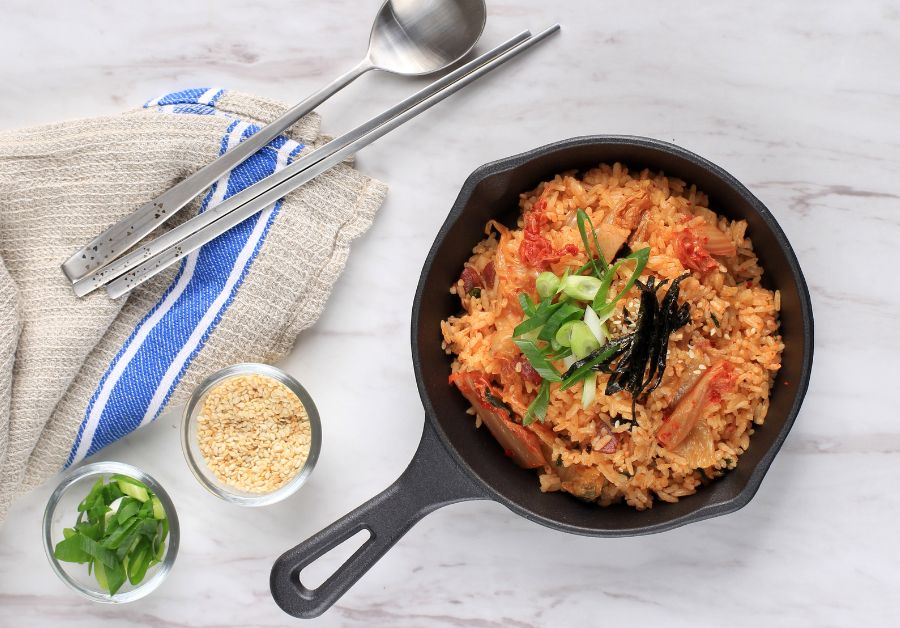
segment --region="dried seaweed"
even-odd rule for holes
[[[632,422],[635,417],[635,404],[639,401],[643,403],[652,391],[660,385],[666,367],[669,336],[690,321],[690,309],[687,303],[679,304],[680,283],[690,275],[686,274],[674,280],[662,301],[658,299],[658,291],[667,284],[668,280],[658,281],[652,276],[645,282],[635,281],[641,292],[635,331],[614,339],[610,343],[572,365],[562,377],[565,382],[586,368],[611,374],[604,393],[610,395],[622,391],[628,391],[632,397]]]

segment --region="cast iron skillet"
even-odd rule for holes
[[[629,536],[659,532],[740,509],[752,498],[793,423],[806,391],[813,357],[813,318],[808,290],[793,250],[771,213],[746,188],[721,168],[682,148],[653,139],[625,136],[588,136],[562,141],[482,166],[466,180],[424,263],[412,311],[412,353],[418,387],[426,414],[423,436],[412,462],[398,480],[384,492],[284,554],[274,564],[269,581],[274,599],[287,613],[299,617],[316,617],[330,607],[417,521],[440,506],[468,499],[494,499],[531,521],[566,532],[599,537]],[[781,321],[784,343],[783,365],[774,384],[766,424],[758,429],[736,469],[676,504],[660,503],[650,510],[638,511],[624,505],[605,508],[579,501],[566,493],[540,493],[535,472],[521,469],[508,461],[487,429],[475,429],[464,398],[448,383],[451,359],[441,350],[440,320],[460,311],[459,299],[447,291],[457,279],[474,245],[484,237],[484,224],[493,217],[514,225],[519,194],[560,172],[619,161],[633,168],[659,170],[694,184],[709,195],[711,209],[730,218],[748,220],[748,231],[765,271],[765,285],[781,290]],[[311,591],[299,581],[301,569],[363,529],[371,535],[364,545],[319,587]]]

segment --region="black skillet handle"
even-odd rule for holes
[[[360,578],[421,518],[442,506],[465,500],[486,498],[485,494],[452,460],[427,419],[422,438],[414,458],[399,479],[382,493],[280,556],[273,566],[270,577],[270,588],[276,603],[286,612],[294,617],[309,618],[318,616],[330,607]],[[302,569],[362,530],[368,530],[371,536],[342,566],[316,589],[307,589],[298,578]]]

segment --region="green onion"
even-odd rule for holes
[[[513,337],[519,337],[524,335],[543,326],[544,320],[536,317],[532,317],[525,320],[514,328],[513,333]]]
[[[606,342],[608,335],[604,325],[595,312],[591,307],[585,309],[583,320],[595,337],[601,347]]]
[[[552,299],[549,297],[542,300],[537,307],[532,307],[532,313],[529,318],[518,325],[513,331],[513,336],[518,337],[543,326],[554,313],[564,305],[561,303],[552,304]],[[520,300],[522,295],[520,293]]]
[[[578,209],[576,215],[579,232],[587,255],[589,259],[588,265],[592,267],[597,278],[600,278],[607,269],[607,264],[598,242],[596,235],[596,231],[590,218],[583,209]],[[594,246],[592,247],[587,235],[587,229],[586,224],[590,227],[590,231]],[[594,254],[594,248],[596,251],[596,258]]]
[[[583,383],[582,399],[581,401],[583,409],[587,409],[594,400],[596,395],[596,389],[597,373],[591,372],[584,378]]]
[[[54,547],[54,555],[59,561],[87,564],[88,574],[92,572],[102,588],[114,595],[128,579],[134,586],[143,580],[148,569],[163,559],[168,531],[168,522],[163,505],[145,484],[128,476],[113,475],[107,484],[100,478],[78,507],[79,515],[74,528],[64,528],[63,539]],[[117,502],[116,508],[111,507]]]
[[[526,316],[533,316],[536,310],[535,306],[530,296],[526,292],[521,292],[518,297],[520,305],[522,309]]]
[[[600,277],[601,275],[601,271],[594,258],[591,246],[587,236],[586,229],[587,214],[583,210],[579,208],[576,213],[577,223],[578,229],[587,255],[589,260],[589,264],[594,270],[595,276]]]
[[[533,368],[546,380],[556,382],[561,381],[561,377],[549,360],[533,341],[524,339],[518,339],[514,341]]]
[[[585,214],[590,231],[597,254],[597,260],[605,273],[609,268],[599,244],[594,226],[590,217]]]
[[[557,286],[556,293],[558,294],[561,292],[562,288],[562,284],[571,273],[569,268],[565,268],[563,275],[561,276],[559,285]]]
[[[554,342],[551,342],[551,351],[547,352],[544,354],[547,359],[551,361],[554,361],[567,358],[571,356],[572,352],[570,348],[566,347],[553,348]]]
[[[600,279],[591,276],[571,275],[562,283],[562,292],[575,300],[584,301],[592,301],[600,288],[602,283]]]
[[[549,317],[538,335],[538,339],[547,341],[551,341],[556,340],[556,335],[558,331],[565,323],[582,317],[582,308],[576,306],[569,303],[564,303]],[[562,346],[569,346],[561,343],[558,343]],[[558,347],[553,348],[558,350]]]
[[[550,381],[543,381],[536,397],[528,407],[523,418],[523,425],[530,425],[536,418],[543,423],[549,403],[549,389]]]
[[[601,321],[605,321],[613,311],[616,303],[631,289],[645,267],[649,259],[650,249],[646,248],[634,252],[618,261],[608,270],[598,291],[595,295],[592,306]],[[627,261],[632,259],[636,261],[635,267],[622,290],[608,303],[604,303],[617,269]]]
[[[570,337],[570,345],[574,356],[578,359],[582,359],[590,354],[600,348],[600,344],[588,326],[582,321],[575,321],[571,328]]]
[[[609,343],[606,347],[594,352],[593,357],[588,360],[583,364],[579,365],[577,369],[562,380],[561,390],[566,390],[582,379],[586,375],[592,371],[593,367],[603,362],[621,349],[617,343]]]
[[[535,287],[540,297],[543,298],[550,297],[556,293],[560,283],[560,278],[551,272],[546,271],[539,274],[536,280]]]
[[[571,347],[571,341],[572,329],[578,321],[577,320],[573,320],[567,322],[560,326],[555,336],[555,341],[564,347]]]

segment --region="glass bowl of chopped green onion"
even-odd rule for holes
[[[116,462],[107,461],[89,464],[78,468],[65,477],[50,496],[43,518],[43,542],[51,567],[62,581],[82,596],[101,603],[124,603],[142,598],[157,588],[167,576],[176,558],[179,539],[179,527],[174,505],[164,489],[150,476],[133,466]]]

